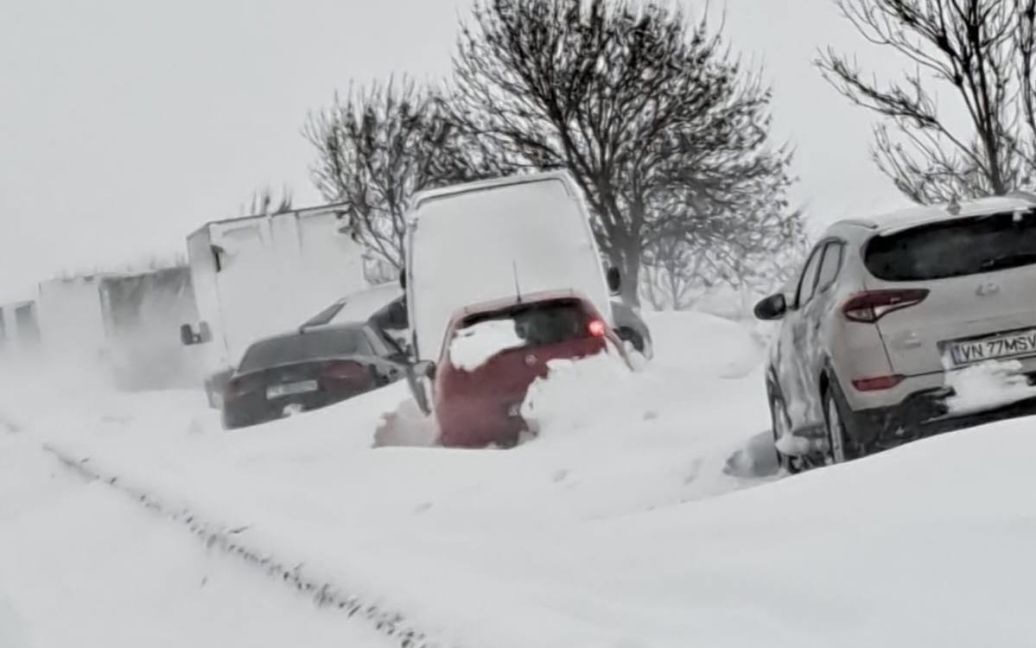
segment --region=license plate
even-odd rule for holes
[[[1036,355],[1036,328],[1028,330],[976,339],[956,341],[949,344],[949,348],[951,359],[955,365],[963,365],[990,360],[1004,359],[1032,355]]]
[[[315,380],[302,381],[270,386],[267,390],[267,398],[269,399],[312,392],[318,390],[318,382]]]

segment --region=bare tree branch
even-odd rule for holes
[[[887,84],[865,79],[857,63],[829,48],[821,53],[816,63],[827,81],[854,104],[882,115],[884,123],[876,132],[874,157],[880,169],[909,197],[920,202],[942,201],[954,197],[1004,194],[1029,177],[1036,155],[1036,119],[1033,108],[1033,80],[1032,73],[1034,0],[835,0],[842,13],[867,42],[890,48],[918,70]],[[968,117],[968,129],[957,129],[936,109],[938,87],[950,87]]]
[[[414,192],[490,173],[461,151],[455,136],[455,128],[446,116],[441,97],[405,78],[360,89],[351,89],[344,101],[337,97],[329,108],[311,115],[302,132],[319,153],[311,171],[314,182],[326,199],[346,203],[347,228],[375,257],[397,269],[402,266],[406,208]]]

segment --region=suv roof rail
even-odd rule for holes
[[[862,218],[850,218],[839,221],[839,222],[844,224],[858,226],[870,229],[877,229],[877,223],[871,220]]]
[[[1009,197],[1025,199],[1031,202],[1036,203],[1036,193],[1030,191],[1022,190],[1015,190],[1008,193]]]

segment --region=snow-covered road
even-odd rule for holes
[[[60,407],[22,387],[2,391],[0,410],[20,430],[12,456],[36,451],[43,440],[168,503],[240,531],[241,541],[282,558],[370,603],[406,614],[407,621],[446,644],[471,647],[660,648],[696,644],[737,648],[775,643],[782,646],[1033,646],[1036,624],[1029,611],[1036,598],[1036,562],[1030,558],[1036,539],[1036,478],[1030,474],[1036,431],[1033,420],[1020,420],[920,442],[873,458],[779,480],[764,445],[751,443],[768,427],[756,346],[740,325],[694,314],[655,318],[657,362],[633,376],[597,360],[564,368],[529,398],[543,429],[538,440],[508,451],[462,451],[414,447],[371,447],[374,427],[407,393],[400,385],[322,411],[256,428],[224,433],[197,393],[119,395],[91,389],[63,395]],[[124,534],[156,524],[126,502],[112,504],[95,486],[82,510],[101,507],[111,521],[126,519]],[[170,605],[194,609],[193,591],[158,588]],[[38,489],[19,490],[5,482],[0,502],[20,502]],[[306,602],[274,588],[261,594],[297,607]],[[34,610],[32,600],[6,594],[18,609]],[[320,623],[337,624],[335,615],[314,611]],[[69,531],[54,546],[78,545]],[[286,613],[284,624],[310,623]]]
[[[0,645],[4,648],[92,648],[237,646],[280,648],[287,646],[339,647],[345,645],[359,648],[385,646],[386,642],[367,626],[314,608],[309,602],[269,584],[262,575],[212,552],[185,533],[100,484],[85,481],[59,467],[58,461],[40,451],[38,440],[27,434],[0,433]]]

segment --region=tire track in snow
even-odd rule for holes
[[[187,508],[175,509],[153,494],[128,484],[115,475],[107,473],[93,465],[88,458],[77,458],[50,443],[43,443],[42,449],[53,456],[64,466],[88,481],[98,481],[131,498],[144,508],[184,526],[210,549],[215,549],[241,560],[246,564],[263,572],[311,599],[317,607],[339,611],[351,618],[363,619],[402,648],[442,648],[445,644],[410,624],[404,615],[376,603],[365,603],[360,596],[348,593],[344,587],[304,571],[302,561],[287,561],[248,544],[234,536],[245,528],[231,529],[202,518]],[[453,643],[450,648],[460,648]]]

